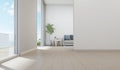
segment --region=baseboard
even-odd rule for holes
[[[35,48],[33,49],[31,49],[21,53],[18,55],[20,56],[24,55],[33,51],[37,49]]]

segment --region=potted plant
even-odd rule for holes
[[[41,39],[38,39],[37,42],[37,46],[40,46],[41,44]]]
[[[55,30],[54,25],[49,23],[46,25],[46,31],[49,35],[50,40],[50,44],[52,47],[52,42],[51,37]]]

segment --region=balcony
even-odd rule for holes
[[[0,60],[2,60],[9,57],[14,55],[14,41],[10,41],[10,34],[8,33],[0,33]]]

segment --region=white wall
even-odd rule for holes
[[[69,34],[73,34],[73,5],[46,5],[46,23],[49,23],[54,24],[55,30],[55,34],[54,32],[53,36],[57,36],[59,38],[63,38],[63,36]]]
[[[120,51],[120,8],[119,10],[120,6],[120,1],[118,0],[74,0],[74,12],[75,16],[74,17],[75,19],[74,24],[75,22],[74,26],[75,42],[75,48],[78,49],[78,48],[81,49],[119,49]]]
[[[20,49],[20,53],[23,53],[29,50],[33,49],[37,47],[36,42],[37,38],[36,35],[37,37],[36,33],[37,34],[36,30],[37,32],[36,27],[36,18],[37,20],[36,15],[37,9],[36,11],[37,7],[37,0],[18,0],[18,41],[19,39],[18,44]]]

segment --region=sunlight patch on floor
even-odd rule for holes
[[[44,50],[48,50],[52,48],[53,47],[44,46],[46,47],[37,47],[37,49]]]
[[[17,68],[22,70],[22,68],[26,69],[33,65],[35,62],[35,60],[30,59],[22,57],[18,57],[16,58],[1,64],[0,68],[2,68],[0,70],[3,69],[4,70],[5,69],[16,70]],[[24,65],[24,66],[23,67],[23,65]]]
[[[64,50],[62,51],[67,50],[73,50],[73,47],[69,47],[61,46],[45,46],[41,47],[37,47],[38,50],[48,51],[49,50],[54,51],[52,50],[57,51],[58,51],[61,50],[59,51]]]

